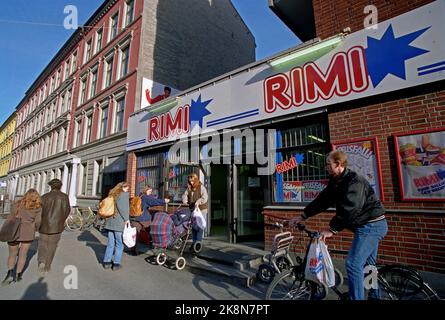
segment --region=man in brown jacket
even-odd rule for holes
[[[53,179],[47,184],[51,187],[51,191],[42,196],[42,214],[41,223],[39,231],[38,254],[38,259],[37,257],[40,272],[46,272],[50,271],[51,264],[53,260],[57,246],[64,228],[65,221],[69,214],[71,209],[68,196],[65,193],[61,192],[62,182],[58,179]]]

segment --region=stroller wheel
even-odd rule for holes
[[[156,257],[156,261],[159,265],[163,265],[167,261],[167,257],[165,253],[159,253]]]
[[[184,268],[186,264],[186,260],[182,257],[180,257],[176,260],[175,265],[177,270],[180,270],[184,269]]]
[[[198,241],[194,243],[193,246],[193,250],[196,254],[197,253],[201,252],[202,248],[202,243],[199,241]]]
[[[266,283],[270,283],[273,279],[275,275],[275,271],[273,267],[271,265],[264,263],[262,263],[259,267],[258,271],[256,274],[257,278],[262,281]]]

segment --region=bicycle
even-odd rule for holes
[[[403,265],[395,264],[393,265],[377,265],[377,277],[379,292],[379,299],[384,300],[440,300],[439,296],[422,278],[416,269]],[[326,286],[305,279],[305,268],[311,243],[321,235],[319,233],[309,230],[302,224],[297,224],[298,230],[305,231],[310,238],[304,259],[297,257],[297,265],[290,270],[282,273],[273,280],[267,290],[266,295],[267,300],[275,299],[288,300],[317,300],[325,298],[328,290]],[[335,285],[331,288],[340,300],[348,300],[348,292],[343,292],[339,289],[343,283],[343,276],[340,270],[334,269],[335,277]]]
[[[266,300],[321,300],[326,297],[329,289],[325,284],[318,282],[306,279],[305,270],[310,246],[314,240],[320,238],[320,233],[309,230],[302,224],[297,224],[297,228],[301,231],[305,231],[310,239],[303,259],[297,255],[296,259],[296,263],[290,270],[284,271],[275,277],[269,286],[266,292]],[[343,278],[338,270],[334,268],[336,284],[336,287],[341,287]],[[282,224],[275,224],[278,226],[282,227]]]
[[[96,220],[96,216],[90,207],[85,208],[81,209],[78,207],[73,207],[70,213],[65,222],[65,229],[69,231],[81,231],[90,229],[94,224]]]

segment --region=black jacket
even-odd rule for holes
[[[381,216],[386,212],[383,205],[376,196],[373,189],[365,178],[346,168],[341,178],[331,178],[326,188],[304,209],[303,218],[307,218],[326,210],[328,207],[336,207],[336,214],[329,223],[332,232],[338,232],[346,228],[354,232],[355,228]]]

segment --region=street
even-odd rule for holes
[[[245,288],[208,277],[192,274],[185,270],[179,271],[163,266],[154,265],[144,260],[148,255],[144,254],[134,257],[124,252],[122,260],[123,269],[116,271],[102,269],[101,263],[105,250],[106,238],[95,229],[81,232],[64,232],[54,259],[51,272],[44,277],[40,277],[37,266],[37,241],[34,242],[28,254],[29,263],[26,267],[22,281],[5,287],[0,287],[0,300],[34,299],[39,300],[57,299],[106,300],[139,300],[143,299],[156,300],[234,300],[243,299],[250,300],[262,299],[264,295],[263,289]],[[0,243],[0,275],[2,281],[7,271],[8,248],[6,243]],[[75,273],[77,269],[78,279],[78,286],[75,290]]]

